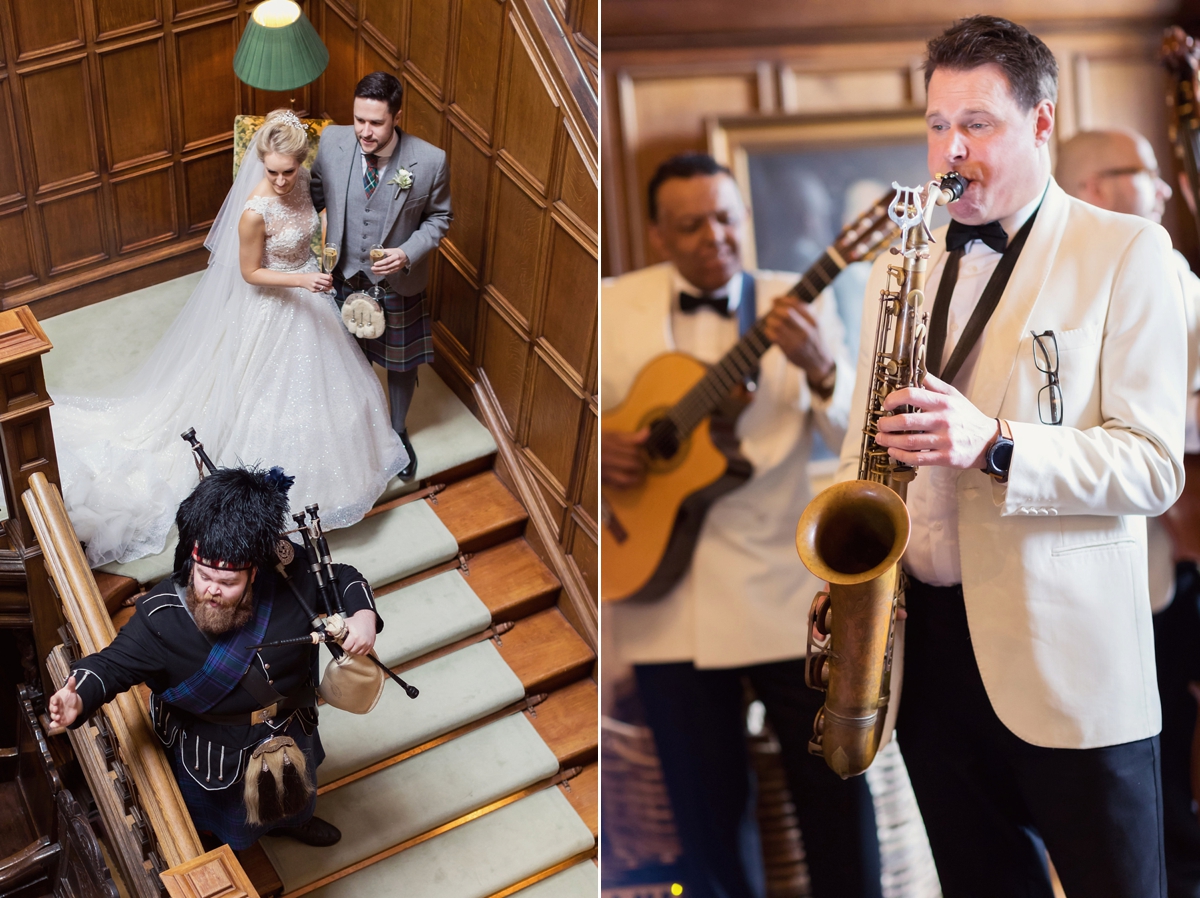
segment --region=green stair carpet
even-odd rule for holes
[[[592,861],[585,860],[547,878],[516,893],[523,898],[594,898],[598,895],[599,884],[598,869]]]
[[[523,698],[524,690],[519,680],[503,660],[491,642],[487,641],[469,646],[406,672],[403,678],[422,692],[416,700],[411,699],[394,683],[387,683],[377,706],[368,715],[357,715],[324,705],[320,709],[320,732],[327,759],[318,767],[318,784],[328,783],[493,713]]]
[[[377,637],[375,651],[380,660],[393,667],[486,629],[491,621],[490,612],[469,587],[460,572],[456,570],[446,572],[376,598],[378,611],[385,623],[385,628]]]
[[[529,796],[309,893],[315,898],[484,898],[594,847],[593,835],[556,786]]]
[[[286,892],[296,889],[460,817],[556,774],[559,764],[523,713],[518,712],[414,757],[320,796],[316,813],[343,831],[340,843],[319,852],[290,839],[264,838],[261,843],[282,879]]]

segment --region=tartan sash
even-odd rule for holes
[[[256,576],[254,590],[255,613],[245,625],[216,637],[203,666],[184,681],[162,693],[162,700],[192,713],[207,713],[235,688],[248,671],[256,651],[249,647],[264,642],[273,604],[275,579],[271,572],[259,570],[265,576]]]

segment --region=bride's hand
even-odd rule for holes
[[[332,287],[333,279],[331,274],[318,272],[299,274],[297,286],[314,293],[318,293],[327,291]]]

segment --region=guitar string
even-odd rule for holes
[[[676,404],[668,414],[679,434],[686,435],[724,399],[735,384],[746,377],[772,343],[765,335],[765,328],[761,320]],[[800,295],[800,299],[811,302],[831,283],[841,269],[826,252],[800,280],[790,292],[805,291],[809,296]],[[820,275],[824,285],[815,282],[813,275]]]

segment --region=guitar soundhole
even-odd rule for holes
[[[681,443],[680,435],[674,423],[669,418],[660,418],[651,425],[650,432],[645,445],[648,453],[652,459],[665,460],[673,458],[679,450]]]

